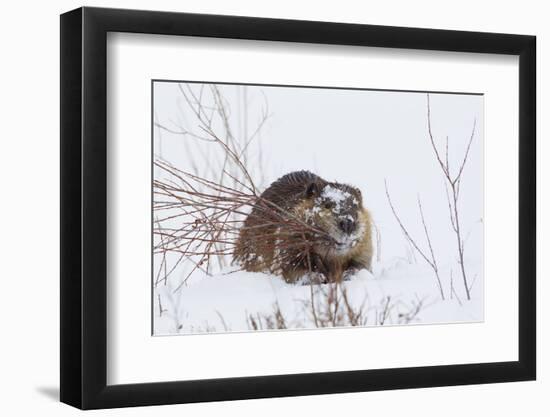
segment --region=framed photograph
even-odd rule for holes
[[[536,379],[535,37],[529,36],[259,18],[92,8],[81,8],[61,15],[61,401],[85,409],[518,381]]]

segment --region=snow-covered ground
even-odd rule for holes
[[[293,329],[322,327],[320,322],[324,320],[327,327],[334,325],[327,317],[327,308],[334,308],[335,304],[328,301],[331,285],[313,285],[287,284],[282,278],[261,273],[239,272],[231,273],[229,269],[226,274],[200,277],[191,284],[177,290],[171,285],[160,285],[155,290],[154,321],[156,335],[259,330],[276,329],[276,311],[280,310],[286,329]],[[374,275],[365,270],[359,272],[339,288],[340,302],[337,311],[341,318],[335,322],[337,326],[351,326],[346,305],[342,299],[341,290],[346,291],[348,302],[355,312],[361,311],[364,316],[360,324],[366,326],[468,322],[483,321],[483,289],[481,285],[473,285],[471,301],[466,301],[460,280],[452,283],[457,293],[450,297],[450,281],[445,289],[446,300],[442,300],[433,271],[429,267],[408,262],[400,258],[390,263],[376,266]],[[318,320],[316,325],[312,307],[312,298]],[[479,266],[471,264],[472,269]]]

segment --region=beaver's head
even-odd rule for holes
[[[351,251],[363,237],[366,230],[362,216],[363,210],[361,192],[357,188],[344,184],[311,182],[304,192],[308,207],[304,211],[306,221],[325,232],[326,236],[321,236],[314,248],[320,253],[328,255],[341,256]]]

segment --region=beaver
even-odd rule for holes
[[[264,191],[256,201],[240,229],[233,254],[233,261],[247,271],[269,273],[282,276],[286,282],[293,283],[308,278],[308,282],[322,283],[342,281],[358,270],[363,269],[371,270],[371,262],[373,253],[372,232],[372,220],[369,211],[363,207],[362,196],[360,190],[352,186],[335,182],[329,182],[308,171],[296,171],[285,175],[274,182]]]

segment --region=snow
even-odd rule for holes
[[[352,196],[347,192],[329,185],[328,185],[323,188],[323,190],[321,194],[321,198],[329,199],[335,203],[335,207],[334,210],[337,211],[339,210],[342,203]]]
[[[341,285],[354,309],[358,310],[365,301],[366,326],[391,325],[476,322],[484,320],[484,233],[483,96],[444,94],[431,94],[432,128],[438,148],[442,152],[447,146],[451,172],[456,174],[472,131],[472,120],[477,119],[475,135],[461,182],[459,208],[465,250],[467,283],[471,288],[471,300],[466,299],[461,269],[458,262],[456,237],[451,227],[443,177],[427,136],[426,95],[422,93],[330,90],[270,87],[238,87],[220,86],[221,93],[231,105],[234,135],[253,131],[261,115],[261,108],[267,101],[271,117],[248,148],[251,173],[261,191],[282,175],[299,170],[309,170],[328,181],[349,184],[361,190],[364,206],[373,216],[376,251],[372,274],[362,270]],[[234,272],[228,259],[221,269],[214,269],[207,274],[197,269],[177,292],[192,266],[188,261],[178,265],[166,284],[161,282],[153,290],[154,335],[250,331],[254,328],[250,316],[268,327],[265,318],[273,318],[280,310],[287,328],[294,329],[316,327],[311,310],[311,292],[318,307],[322,310],[321,295],[330,291],[330,285],[289,285],[280,277],[262,273]],[[218,149],[203,142],[184,141],[180,135],[156,129],[154,133],[154,153],[180,168],[203,167],[208,174],[223,159]],[[176,122],[191,128],[190,115],[182,115],[182,98],[176,83],[155,83],[154,108],[158,123],[174,128]],[[438,266],[445,299],[442,300],[434,272],[407,241],[388,204],[385,187],[386,182],[394,205],[404,225],[423,250],[429,253],[418,205],[420,199]],[[345,191],[329,186],[324,189],[322,197],[341,205],[346,198]],[[380,314],[388,304],[390,296],[388,317],[381,320]],[[179,258],[172,254],[168,259],[169,268]],[[407,316],[421,303],[421,307],[414,317]],[[157,256],[153,271],[158,271],[161,260]],[[250,113],[244,118],[242,112],[247,105]],[[216,180],[220,173],[212,173],[212,180]],[[155,178],[162,175],[156,168]]]
[[[251,315],[257,322],[259,317],[265,326],[264,317],[273,317],[278,306],[284,317],[287,329],[316,328],[311,311],[311,294],[313,290],[318,311],[323,309],[322,305],[326,300],[321,293],[330,291],[331,284],[311,285],[297,284],[288,284],[280,277],[260,273],[227,271],[214,277],[205,275],[174,292],[174,285],[160,285],[155,289],[154,310],[155,335],[252,331],[250,319]],[[456,293],[451,300],[449,295],[450,287],[445,288],[446,300],[441,299],[433,270],[422,264],[410,263],[403,259],[395,259],[387,264],[375,264],[374,275],[365,270],[360,271],[342,284],[348,295],[350,304],[354,309],[366,312],[366,326],[474,322],[483,320],[483,305],[482,286],[473,286],[471,301],[466,301],[459,279],[454,284]],[[422,303],[418,313],[406,323],[406,316],[413,313],[418,304]],[[385,322],[381,323],[383,312],[388,303],[390,312]],[[351,325],[345,316],[339,326]],[[468,266],[474,270],[479,266],[473,263]]]

